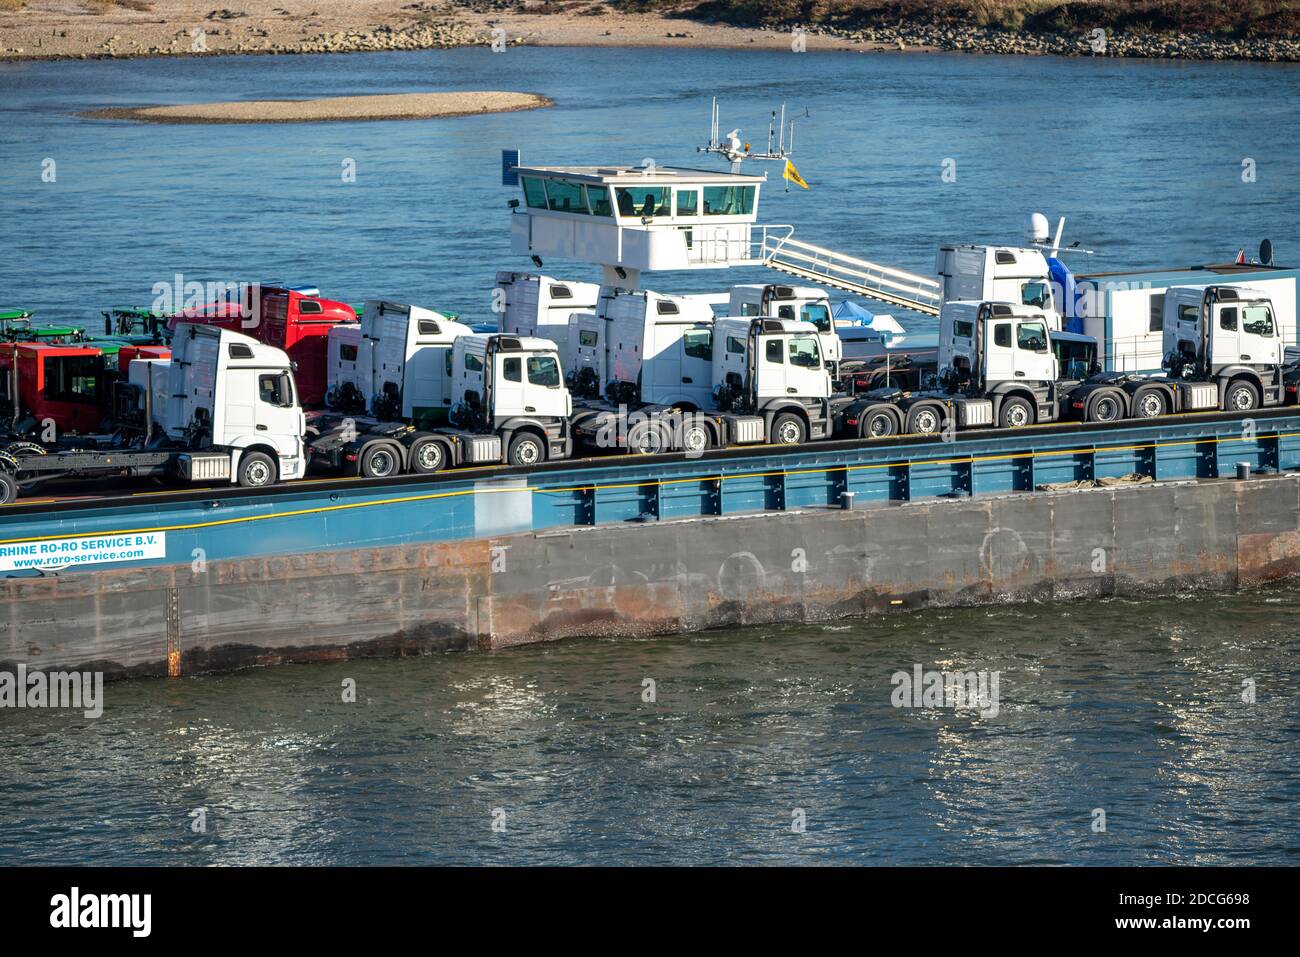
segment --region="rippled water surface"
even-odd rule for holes
[[[102,863],[962,863],[1296,863],[1299,852],[1300,643],[1294,618],[1300,591],[1278,589],[1249,595],[932,611],[823,626],[756,627],[645,641],[577,641],[491,653],[269,669],[212,677],[109,684],[104,717],[94,721],[64,712],[0,712],[0,863],[84,860]],[[1000,671],[997,714],[893,707],[891,674],[924,669]],[[191,833],[189,812],[207,807],[207,834]],[[348,677],[356,681],[357,703],[340,701]],[[1106,832],[1091,830],[1096,808],[1106,811]],[[1241,700],[1247,680],[1255,682],[1255,704]],[[806,831],[793,832],[796,809],[803,809]],[[655,702],[645,702],[646,679],[654,680]]]
[[[648,641],[570,642],[491,653],[260,670],[217,677],[112,684],[100,720],[62,712],[0,711],[0,863],[642,863],[1296,863],[1299,846],[1296,590],[1281,590],[1239,596],[928,612],[824,626],[757,627]],[[757,140],[780,99],[799,115],[797,160],[811,192],[769,191],[764,220],[796,223],[799,236],[928,274],[938,240],[1017,240],[1026,210],[1068,215],[1067,237],[1098,250],[1081,271],[1223,260],[1271,235],[1283,260],[1297,261],[1300,70],[1286,66],[943,56],[529,49],[346,56],[0,65],[0,305],[24,304],[49,321],[93,322],[106,305],[147,304],[152,285],[173,276],[227,280],[280,276],[350,301],[381,295],[485,317],[494,270],[528,266],[510,255],[498,150],[519,146],[530,163],[696,162],[714,92],[731,124]],[[152,126],[77,118],[97,106],[263,97],[298,97],[446,88],[538,90],[555,98],[554,109],[443,121],[265,126]],[[890,675],[914,667],[1001,672],[998,714],[893,708]],[[764,274],[655,277],[663,291],[704,291]],[[595,278],[589,268],[547,263],[557,275]],[[188,829],[194,809],[207,808],[207,834]],[[957,183],[940,181],[944,159],[956,160]],[[343,160],[356,160],[357,183],[341,182]],[[341,703],[344,680],[356,680],[358,702]],[[57,182],[41,182],[42,160],[54,159]],[[1242,159],[1254,159],[1258,180],[1242,182]],[[1257,702],[1241,701],[1246,680],[1256,682]],[[1106,812],[1106,832],[1093,832],[1096,808]]]

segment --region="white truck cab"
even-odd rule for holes
[[[1164,364],[1174,378],[1217,382],[1224,410],[1245,412],[1261,406],[1280,404],[1283,398],[1281,369],[1285,350],[1281,328],[1268,293],[1243,286],[1214,285],[1203,287],[1169,287],[1164,296],[1163,343],[1166,356]]]
[[[752,383],[754,404],[762,408],[769,400],[802,399],[825,399],[831,395],[831,383],[821,351],[821,340],[814,324],[797,320],[764,320],[728,318],[718,320],[714,327],[715,344],[712,376],[715,386]]]
[[[1056,356],[1050,345],[1051,314],[1042,308],[1008,303],[948,302],[942,306],[940,322],[939,367],[941,375],[948,372],[954,381],[969,380],[986,389],[1009,381],[1038,382],[1054,382],[1058,377]]]
[[[382,419],[404,419],[421,423],[443,422],[451,403],[450,380],[450,348],[456,337],[471,333],[471,328],[434,311],[412,305],[383,300],[367,300],[359,324],[340,324],[329,330],[327,348],[328,406],[339,411],[372,414]]]
[[[154,413],[167,436],[196,450],[186,461],[190,479],[228,478],[250,486],[303,477],[306,465],[304,444],[305,420],[298,398],[290,360],[284,351],[238,333],[213,326],[183,323],[178,325],[172,342],[173,356],[167,368],[169,400],[161,415]]]
[[[945,244],[940,247],[936,259],[936,273],[942,284],[942,302],[959,301],[973,302],[993,301],[1024,305],[1039,309],[1049,314],[1053,329],[1059,329],[1062,304],[1055,302],[1047,259],[1039,249],[975,244]]]
[[[728,315],[732,317],[767,317],[784,320],[797,320],[812,323],[820,339],[823,362],[834,372],[843,357],[843,347],[837,334],[828,293],[819,287],[801,287],[782,284],[742,284],[731,287]]]
[[[604,325],[588,324],[583,327],[596,333],[597,343],[591,347],[600,380],[600,393],[619,403],[671,405],[697,409],[710,405],[714,313],[707,302],[694,298],[662,295],[651,291],[603,287],[597,315]],[[603,350],[598,340],[604,335]]]
[[[537,337],[553,341],[561,357],[567,355],[571,319],[576,313],[595,311],[600,291],[599,284],[561,280],[538,274],[503,271],[497,273],[493,307],[500,317],[500,332],[525,337]]]

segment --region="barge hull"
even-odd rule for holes
[[[565,528],[447,541],[172,564],[123,567],[0,581],[0,668],[89,669],[115,676],[194,674],[276,663],[419,655],[448,650],[493,649],[570,637],[644,637],[755,623],[824,621],[920,608],[1236,589],[1300,576],[1300,475],[1285,473],[1241,480],[1205,479],[1081,490],[895,502],[850,510],[819,508]]]

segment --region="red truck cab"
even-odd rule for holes
[[[118,370],[124,379],[129,373],[130,362],[135,359],[148,360],[171,359],[171,351],[169,347],[158,345],[124,345],[118,351]]]
[[[13,422],[23,413],[30,414],[39,424],[52,419],[60,433],[94,433],[105,419],[105,390],[109,385],[105,377],[101,350],[89,345],[68,345],[39,342],[0,343],[0,406],[4,407],[9,422]],[[17,385],[17,410],[14,402],[13,389]]]
[[[243,303],[222,301],[185,311],[169,318],[168,325],[173,331],[177,322],[199,322],[216,325],[251,336],[262,342],[284,350],[296,365],[295,375],[300,401],[307,408],[323,406],[327,388],[327,338],[330,328],[337,324],[357,322],[356,312],[348,304],[322,298],[314,288],[257,284],[248,286]],[[252,303],[256,303],[256,317]]]

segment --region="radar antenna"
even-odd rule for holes
[[[773,110],[770,117],[766,149],[762,152],[754,152],[750,144],[741,140],[739,128],[733,129],[724,137],[720,137],[720,114],[716,95],[712,100],[710,137],[707,145],[697,148],[697,152],[716,153],[727,159],[732,173],[739,173],[743,161],[749,159],[786,162],[794,149],[794,119],[789,119],[787,135],[786,107],[783,102],[779,111]]]

